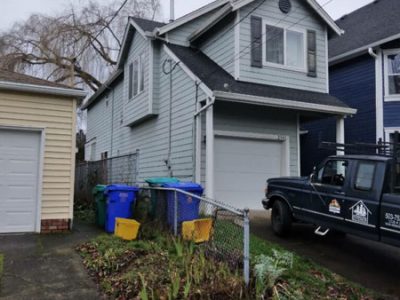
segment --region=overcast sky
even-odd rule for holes
[[[89,0],[0,0],[0,9],[1,13],[0,24],[0,30],[5,30],[11,27],[14,22],[23,20],[33,13],[42,13],[51,15],[61,10],[72,2],[86,3]],[[372,0],[334,0],[324,7],[331,16],[336,19],[368,3],[372,2]],[[176,18],[183,15],[208,3],[212,2],[214,0],[175,0],[176,6]],[[169,18],[169,0],[161,0],[163,7],[163,21],[167,21]],[[316,0],[322,5],[330,0]],[[109,1],[118,1],[116,0],[94,0],[100,2],[105,3]]]

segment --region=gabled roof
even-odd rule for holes
[[[400,5],[399,0],[377,0],[337,20],[338,25],[345,30],[345,34],[340,37],[334,37],[329,42],[329,55],[331,61],[342,59],[355,54],[365,52],[368,48],[377,46],[395,39],[400,38]]]
[[[7,90],[23,92],[36,93],[47,94],[61,96],[74,97],[79,99],[83,99],[86,95],[86,92],[80,89],[72,88],[66,85],[53,82],[35,77],[7,70],[0,69],[0,90]]]
[[[225,93],[277,99],[278,100],[287,100],[297,102],[306,103],[309,105],[314,105],[330,106],[342,109],[350,114],[355,112],[355,110],[350,109],[345,103],[334,97],[328,94],[297,89],[245,82],[235,80],[232,76],[203,53],[192,48],[168,44],[167,46],[180,60],[184,64],[216,95],[221,95]]]
[[[164,23],[150,20],[136,17],[130,17],[130,19],[134,22],[141,28],[143,32],[153,32],[154,29],[160,27],[167,25]]]

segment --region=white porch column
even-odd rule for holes
[[[336,143],[340,144],[344,144],[345,142],[345,128],[344,123],[345,117],[343,116],[339,116],[337,117],[336,126]],[[337,150],[337,155],[344,155],[344,151]]]
[[[214,116],[213,107],[212,105],[207,109],[206,116],[206,196],[209,198],[214,199]]]

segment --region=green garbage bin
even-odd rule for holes
[[[150,217],[153,219],[158,219],[164,223],[164,220],[166,223],[167,215],[167,209],[166,192],[157,190],[151,190],[151,202]],[[168,184],[179,183],[179,179],[172,177],[156,177],[154,178],[150,178],[145,180],[149,185],[151,187],[163,187],[164,184]]]
[[[103,228],[105,227],[106,211],[106,198],[104,194],[104,192],[107,186],[105,185],[97,185],[93,188],[92,193],[93,194],[95,201],[95,217],[97,226]]]

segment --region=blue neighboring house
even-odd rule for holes
[[[377,0],[343,17],[335,22],[346,32],[341,36],[333,36],[329,41],[329,56],[330,94],[340,99],[350,106],[358,110],[357,115],[345,119],[345,143],[375,143],[380,139],[390,142],[394,142],[395,132],[400,130],[400,4],[398,0]],[[302,125],[302,174],[309,174],[314,166],[332,152],[318,149],[320,141],[336,141],[336,121],[332,118]]]
[[[137,153],[137,178],[141,181],[147,177],[170,176],[203,184],[207,196],[240,208],[260,209],[266,178],[300,175],[300,123],[306,120],[335,116],[339,127],[344,129],[344,117],[357,112],[328,93],[328,36],[343,34],[341,30],[315,0],[217,0],[172,22],[166,24],[130,17],[115,73],[85,104],[88,113],[86,153],[86,160],[96,160]]]

